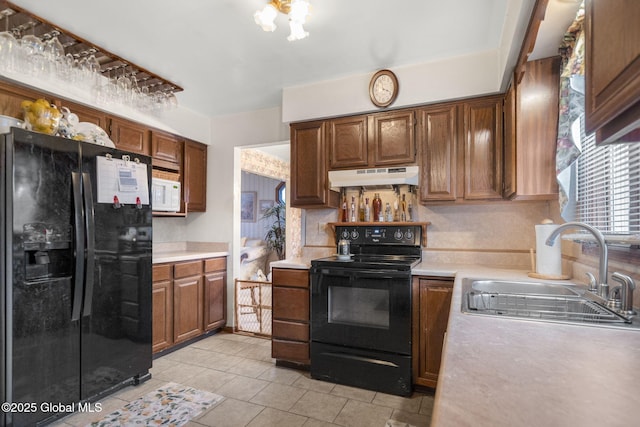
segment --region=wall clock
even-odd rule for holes
[[[370,98],[373,104],[379,107],[386,107],[394,102],[398,94],[399,87],[397,77],[392,71],[384,69],[375,73],[371,79],[369,89]]]

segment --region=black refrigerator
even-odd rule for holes
[[[149,194],[152,161],[149,157],[92,144],[12,128],[10,133],[0,135],[0,214],[2,222],[0,233],[0,275],[2,279],[0,328],[2,401],[15,404],[0,415],[1,426],[27,426],[45,424],[66,414],[69,408],[87,408],[87,404],[127,384],[134,384],[148,379],[151,366],[152,218]]]

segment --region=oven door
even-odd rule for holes
[[[370,270],[343,268],[333,268],[313,267],[311,271],[311,340],[315,342],[411,355],[411,280],[410,271]]]

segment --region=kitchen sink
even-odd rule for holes
[[[462,309],[463,313],[497,316],[530,320],[605,326],[630,326],[631,321],[592,299],[588,298],[583,290],[572,284],[553,284],[538,282],[512,281],[463,278]]]
[[[574,289],[576,285],[561,285],[536,282],[489,280],[473,280],[471,284],[472,289],[479,292],[505,294],[547,295],[572,296],[577,296],[580,294]]]

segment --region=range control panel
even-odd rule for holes
[[[420,226],[397,225],[385,225],[378,226],[336,226],[336,244],[340,239],[348,240],[354,244],[365,244],[369,245],[376,244],[383,244],[387,245],[392,244],[416,246],[420,246],[422,229]]]

